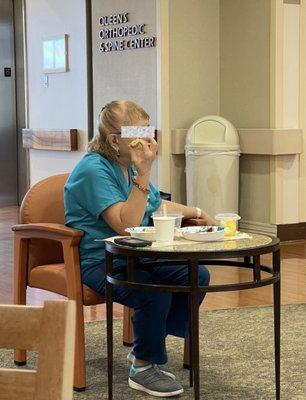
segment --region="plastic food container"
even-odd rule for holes
[[[237,232],[238,228],[238,222],[241,218],[238,214],[232,213],[220,213],[215,216],[216,221],[220,221],[220,225],[226,228],[227,228],[225,232],[225,236],[235,236]]]

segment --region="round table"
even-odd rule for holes
[[[199,364],[199,309],[198,298],[199,292],[215,292],[251,289],[273,284],[274,327],[275,371],[276,400],[280,400],[280,250],[279,239],[265,235],[252,234],[251,236],[234,240],[229,240],[214,242],[194,242],[180,238],[175,240],[170,244],[162,244],[155,241],[151,246],[134,248],[115,244],[112,238],[106,240],[105,250],[106,256],[106,274],[107,339],[108,373],[108,388],[109,400],[113,397],[113,318],[112,289],[113,285],[118,285],[139,290],[147,290],[177,292],[186,292],[190,297],[190,386],[194,386],[194,399],[200,399]],[[185,286],[139,283],[133,281],[133,272],[139,258],[152,259],[152,268],[154,268],[154,260],[158,259],[159,266],[163,259],[169,264],[169,260],[173,260],[173,268],[181,263],[188,264],[189,270],[189,285]],[[217,284],[206,286],[199,286],[198,277],[198,271],[199,263],[207,265],[218,265],[253,269],[253,280],[244,282],[224,284]],[[127,280],[123,281],[113,277],[113,255],[127,256]],[[271,252],[273,256],[273,268],[260,264],[260,256]],[[267,272],[268,276],[262,278],[261,271]],[[229,259],[243,258],[243,262]]]

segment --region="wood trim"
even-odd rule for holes
[[[23,147],[25,148],[41,150],[62,151],[74,151],[78,150],[77,137],[77,129],[63,130],[53,130],[31,129],[22,129]]]
[[[301,0],[283,0],[283,3],[286,4],[295,4],[299,5],[301,4]]]
[[[245,220],[241,220],[239,223],[239,230],[240,230],[253,233],[262,234],[266,234],[274,236],[278,235],[277,234],[277,229],[276,225],[262,222],[250,221]]]
[[[306,238],[306,224],[304,221],[303,223],[287,224],[283,224],[277,225],[277,235],[281,241],[298,240],[305,240]]]
[[[246,154],[278,155],[298,154],[302,153],[302,130],[298,129],[238,129],[239,137],[240,139],[241,153]]]
[[[239,136],[241,154],[252,154],[271,155],[298,154],[302,153],[303,148],[302,131],[301,129],[244,129],[239,128],[237,129]],[[171,131],[171,154],[185,154],[185,142],[188,129],[175,129]]]

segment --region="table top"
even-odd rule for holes
[[[113,252],[120,254],[133,255],[133,253],[139,253],[139,256],[151,256],[151,253],[161,256],[172,255],[174,254],[179,255],[196,253],[205,254],[213,254],[220,253],[220,256],[230,256],[234,257],[237,253],[243,253],[248,252],[252,254],[256,254],[256,248],[262,254],[274,251],[273,247],[278,247],[279,243],[279,239],[265,235],[255,234],[250,234],[250,237],[233,240],[226,240],[211,242],[197,242],[179,238],[175,239],[172,243],[164,244],[157,242],[153,242],[151,246],[134,248],[120,245],[114,243],[114,238],[106,239],[106,250]]]

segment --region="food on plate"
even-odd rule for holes
[[[226,228],[228,228],[225,234],[225,236],[234,236],[236,233],[237,227],[236,229],[237,224],[236,220],[221,220],[221,225],[225,227]]]
[[[235,236],[237,232],[238,225],[238,221],[242,218],[240,216],[234,213],[222,213],[215,215],[215,220],[220,221],[219,223],[226,228],[225,236]]]
[[[224,236],[225,230],[225,228],[221,226],[193,226],[189,227],[185,227],[177,230],[182,234],[183,238],[184,238],[188,240],[203,242],[208,241],[215,241],[222,240]]]
[[[130,144],[130,145],[133,149],[134,148],[141,146],[142,146],[141,140],[138,138],[134,139]]]
[[[151,233],[155,232],[155,227],[133,227],[128,229],[130,229],[130,231],[140,232]]]

